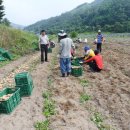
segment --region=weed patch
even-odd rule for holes
[[[81,94],[80,98],[80,102],[83,103],[91,99],[91,96],[84,93],[82,94]]]
[[[35,130],[49,130],[49,124],[50,124],[49,120],[46,120],[42,122],[35,122],[37,123],[33,126],[37,129]]]

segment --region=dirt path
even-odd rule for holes
[[[0,69],[0,80],[1,80],[5,77],[15,69],[22,64],[28,61],[28,59],[29,59],[33,56],[37,54],[31,54],[26,56],[25,56],[17,60],[13,61],[9,64],[1,68]]]
[[[35,86],[31,97],[27,97],[23,98],[21,104],[9,115],[0,115],[0,130],[34,130],[34,124],[37,120],[40,121],[44,120],[44,116],[42,115],[43,101],[42,94],[45,88],[47,81],[47,76],[48,76],[50,72],[48,67],[49,63],[44,63],[46,64],[38,64],[36,70],[35,69],[32,73],[32,75],[34,82],[34,86]],[[30,56],[27,58],[23,59],[25,60],[19,60],[21,61],[17,63],[19,64],[23,64],[28,62],[30,64],[35,58],[39,58],[39,54],[40,53],[36,54],[35,55],[32,59]],[[29,57],[31,58],[30,61],[28,59]],[[11,68],[11,65],[7,65],[10,66]],[[19,70],[22,71],[22,69]],[[8,123],[8,125],[5,124]],[[12,66],[14,65],[13,63]],[[18,71],[17,68],[16,70]]]

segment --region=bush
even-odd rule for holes
[[[70,35],[71,38],[76,38],[78,35],[78,33],[76,32],[71,32]]]

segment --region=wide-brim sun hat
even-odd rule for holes
[[[98,33],[101,33],[101,30],[98,30]]]
[[[58,36],[62,37],[67,35],[67,33],[58,33]]]

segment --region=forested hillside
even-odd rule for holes
[[[53,17],[46,20],[43,20],[36,23],[25,28],[26,30],[35,32],[36,33],[40,33],[38,32],[42,29],[44,29],[48,30],[48,33],[56,33],[61,29],[63,29],[69,32],[73,31],[82,32],[91,31],[95,31],[98,29],[102,29],[103,31],[116,32],[130,32],[130,0],[95,0],[94,2],[90,4],[86,3],[79,6],[73,10],[60,15],[60,16]]]

